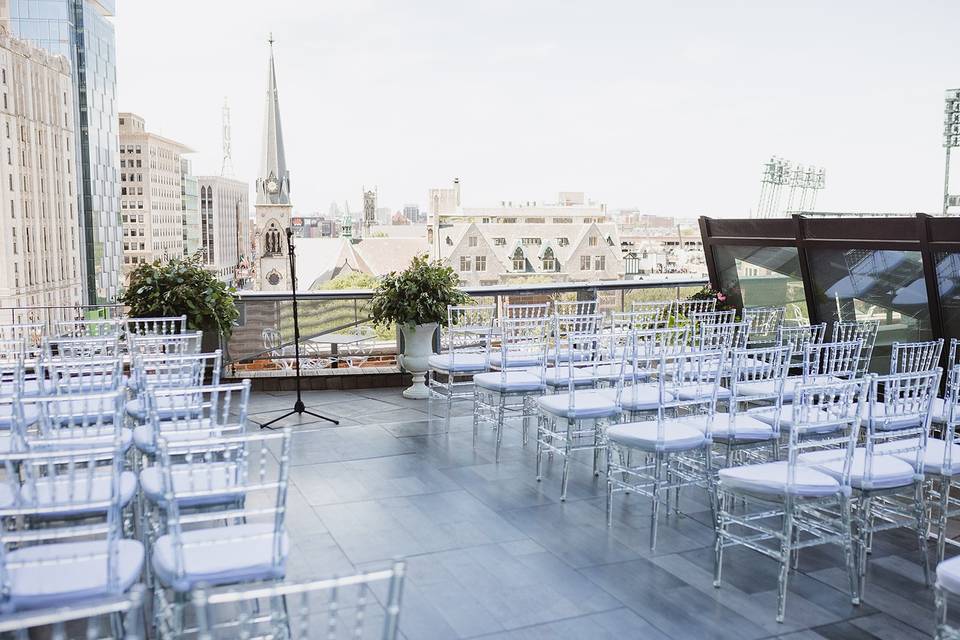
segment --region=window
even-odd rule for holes
[[[514,271],[526,271],[526,260],[522,249],[519,246],[514,252],[512,256],[512,265]]]
[[[525,246],[534,245],[540,245],[542,240],[538,237],[525,237],[521,239],[521,243]]]
[[[590,261],[590,256],[580,256],[580,271],[586,271],[590,269],[591,259]]]
[[[542,260],[542,265],[543,271],[548,272],[556,272],[556,262],[554,253],[552,249],[548,247],[544,252]]]
[[[566,237],[558,237],[556,240],[559,247],[565,247],[569,245],[569,239]]]
[[[475,271],[486,271],[486,256],[475,256]]]
[[[476,236],[470,236],[468,239],[468,246],[471,247],[477,247],[478,245],[478,237]]]
[[[494,245],[497,246],[505,246],[506,244],[506,239],[502,237],[498,237],[494,238]]]
[[[590,247],[594,247],[598,245],[598,240],[596,236],[593,236],[588,239],[588,244]]]
[[[471,260],[469,256],[460,256],[460,271],[466,272],[471,270]]]
[[[595,270],[600,271],[605,270],[605,256],[596,256],[594,260],[594,266]]]

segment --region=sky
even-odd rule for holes
[[[941,207],[944,151],[941,145],[944,89],[960,86],[960,3],[955,0],[812,0],[700,1],[598,0],[118,0],[116,25],[119,109],[144,115],[148,129],[189,145],[197,175],[221,173],[221,108],[226,97],[231,109],[233,163],[236,177],[253,182],[259,170],[270,31],[273,36],[292,200],[298,213],[326,212],[333,200],[360,210],[362,187],[378,187],[381,206],[426,205],[428,190],[460,178],[464,206],[494,205],[503,200],[554,201],[558,191],[581,191],[612,209],[633,208],[660,215],[742,217],[758,207],[762,166],[773,155],[826,168],[826,187],[817,198],[818,211],[936,212]]]

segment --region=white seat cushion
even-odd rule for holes
[[[156,396],[157,410],[158,417],[169,417],[175,415],[186,415],[189,410],[188,405],[185,405],[183,399],[175,396],[162,396]],[[143,396],[127,401],[125,408],[127,415],[139,420],[147,419],[146,400]],[[175,401],[178,403],[176,410],[173,409]]]
[[[720,469],[718,473],[722,489],[730,489],[765,495],[793,495],[805,497],[822,497],[837,494],[841,488],[839,483],[836,479],[825,473],[812,468],[800,465],[796,466],[793,482],[788,484],[789,476],[789,464],[785,461],[773,462],[740,466]]]
[[[659,384],[637,384],[623,387],[620,396],[620,405],[623,410],[630,411],[651,411],[660,408]],[[616,400],[616,389],[611,388],[598,391],[612,400]],[[665,390],[665,401],[672,401],[672,396]]]
[[[612,425],[607,428],[607,435],[610,441],[623,446],[648,451],[673,451],[688,450],[703,447],[707,441],[703,433],[699,430],[680,425],[672,424],[670,420],[664,423],[662,437],[658,437],[658,425],[656,421],[643,421],[645,422],[624,423]]]
[[[897,415],[896,413],[892,413],[888,419],[887,414],[887,406],[881,402],[873,402],[868,404],[865,408],[868,423],[875,429],[880,430],[895,430],[920,426],[921,422],[921,415],[918,413]]]
[[[946,590],[954,594],[960,594],[960,556],[956,556],[948,560],[941,562],[936,569],[937,583]]]
[[[278,567],[273,566],[273,535],[274,527],[272,523],[254,523],[220,527],[207,528],[183,532],[181,538],[183,545],[183,576],[177,576],[175,552],[171,533],[161,536],[154,544],[151,562],[157,576],[164,585],[180,592],[190,591],[196,584],[205,583],[212,586],[249,581],[282,579],[290,542],[285,532],[281,534],[280,549],[281,561]]]
[[[949,467],[945,463],[945,455],[947,451],[947,444],[944,440],[937,438],[928,438],[922,460],[924,473],[951,476],[960,473],[960,445],[954,444],[950,445],[951,460]],[[886,442],[876,445],[876,449],[889,451],[919,447],[919,438]],[[916,463],[916,455],[912,452],[906,451],[901,453],[893,453],[894,456],[912,465]]]
[[[731,414],[717,412],[712,427],[712,436],[714,440],[759,441],[774,439],[774,433],[771,424],[760,420],[752,413],[742,412],[736,412],[731,423]]]
[[[35,484],[36,496],[32,485],[22,486],[20,493],[23,504],[38,510],[35,517],[46,518],[61,518],[103,513],[105,509],[85,507],[69,508],[71,490],[76,500],[87,502],[109,502],[111,495],[111,475],[107,473],[99,473],[90,479],[80,471],[74,483],[62,478],[52,483],[41,479]],[[124,507],[129,504],[135,493],[138,485],[136,475],[130,471],[122,471],[120,478],[120,504]],[[45,513],[44,509],[51,510]]]
[[[429,357],[428,361],[431,370],[458,373],[482,372],[488,370],[488,364],[487,355],[480,353],[456,353],[452,355],[448,353],[434,354]]]
[[[112,446],[116,433],[112,426],[108,425],[98,429],[90,428],[84,429],[77,427],[65,427],[52,431],[53,436],[40,438],[29,433],[25,438],[29,447],[81,447]],[[120,432],[121,447],[125,453],[133,442],[132,430],[121,426]]]
[[[693,383],[685,385],[682,385],[674,389],[679,400],[708,400],[713,391],[713,387],[712,383],[704,383],[700,384]],[[717,399],[728,399],[731,394],[730,389],[720,386],[717,390]]]
[[[569,393],[564,393],[540,397],[537,401],[541,410],[556,416],[566,418],[583,419],[609,417],[615,415],[620,411],[615,402],[604,394],[596,391],[585,391],[575,392],[575,407],[571,411]]]
[[[42,560],[49,563],[10,569],[8,577],[10,584],[9,601],[4,604],[4,608],[9,611],[64,605],[81,600],[110,594],[108,583],[108,545],[106,541],[85,541],[31,546],[9,552],[6,560],[10,563],[21,561]],[[121,539],[118,543],[117,577],[120,591],[126,591],[139,579],[144,559],[144,548],[140,541]],[[93,554],[101,554],[93,557],[83,558]],[[62,562],[54,562],[58,558],[62,558]]]
[[[543,385],[538,375],[530,372],[517,370],[509,370],[505,372],[493,372],[477,374],[473,379],[475,385],[481,388],[501,392],[532,392],[542,390]]]
[[[218,462],[205,464],[203,469],[194,466],[192,471],[185,465],[174,465],[171,471],[175,498],[180,506],[197,506],[229,503],[237,500],[245,494],[236,488],[237,480],[237,464]],[[160,505],[165,504],[162,473],[159,466],[153,465],[140,471],[140,481],[144,496],[149,500]],[[184,495],[189,493],[214,491],[210,495],[193,496]]]
[[[892,455],[880,455],[875,452],[872,458],[870,478],[865,478],[866,462],[866,449],[859,447],[855,449],[850,472],[850,483],[854,488],[870,490],[894,488],[913,484],[915,475],[913,467],[908,463]],[[819,470],[836,478],[842,477],[843,461],[838,458],[844,454],[840,450],[825,450],[801,454],[800,459],[806,464],[812,464]]]
[[[0,429],[11,429],[13,421],[13,407],[11,403],[0,404]],[[34,403],[23,403],[23,419],[27,427],[34,425],[39,420],[39,411]]]
[[[540,358],[530,354],[507,354],[507,358],[506,367],[502,366],[502,352],[498,351],[490,354],[490,365],[496,368],[510,368],[508,369],[518,368],[535,367],[541,364]]]
[[[212,424],[208,417],[198,422],[197,428],[165,428],[161,421],[161,434],[168,442],[200,440],[216,437],[229,433],[239,433],[243,431],[236,424],[231,428],[209,428],[202,426]],[[133,430],[133,440],[139,450],[145,453],[154,453],[156,446],[156,440],[153,426],[149,424],[137,426]]]
[[[947,415],[948,411],[947,401],[942,398],[936,397],[933,401],[931,409],[931,418],[933,422],[944,424],[949,416]],[[960,410],[956,410],[956,417],[960,419]]]
[[[792,402],[796,394],[797,387],[802,384],[826,384],[840,382],[842,379],[831,376],[814,376],[805,383],[803,382],[803,378],[799,376],[786,377],[783,384],[782,402]],[[776,381],[772,380],[767,380],[760,382],[743,382],[737,384],[737,392],[739,396],[773,396],[776,392]]]
[[[829,415],[826,411],[820,410],[817,415],[822,418],[819,423],[811,421],[801,427],[800,434],[822,434],[831,433],[839,429],[841,425],[834,421],[829,421]],[[779,429],[788,431],[794,429],[793,415],[793,405],[781,405]],[[767,411],[757,412],[754,414],[757,419],[770,425],[774,424],[776,415],[773,409]]]
[[[566,365],[561,365],[558,367],[547,367],[545,371],[545,383],[549,386],[557,387],[568,386],[570,379],[570,368]],[[592,385],[595,380],[591,367],[576,367],[573,369],[574,383],[575,386],[587,386]]]
[[[566,349],[562,350],[558,354],[556,349],[550,349],[547,354],[547,358],[548,362],[554,363],[558,362],[563,363],[568,363],[571,359],[570,351]],[[573,362],[585,362],[593,359],[594,355],[593,350],[580,351],[575,350],[573,353]]]

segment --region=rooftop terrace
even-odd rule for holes
[[[662,519],[657,552],[649,552],[649,499],[627,496],[617,502],[612,529],[604,526],[603,479],[592,477],[588,451],[574,465],[567,502],[559,502],[559,465],[547,466],[543,483],[535,481],[535,445],[521,446],[519,424],[506,429],[501,463],[493,463],[493,433],[482,428],[477,450],[472,449],[470,402],[456,402],[448,428],[440,412],[430,416],[426,401],[405,400],[397,387],[346,391],[309,391],[303,395],[308,407],[341,420],[338,426],[307,417],[280,422],[294,429],[288,527],[293,543],[288,569],[289,579],[322,577],[377,566],[399,555],[409,560],[400,625],[405,638],[646,638],[788,638],[798,640],[845,638],[919,639],[931,637],[934,621],[933,591],[925,587],[916,557],[915,538],[906,530],[877,534],[864,602],[859,608],[850,605],[841,553],[831,545],[802,551],[797,572],[791,577],[785,623],[775,623],[777,563],[745,548],[727,550],[722,589],[712,587],[713,535],[704,492],[690,489],[681,495],[681,515]],[[250,399],[251,420],[267,421],[292,407],[292,392],[258,392]]]

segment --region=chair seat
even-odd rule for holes
[[[538,374],[525,371],[509,370],[503,372],[492,372],[477,374],[473,379],[475,385],[484,389],[500,392],[532,392],[542,390],[543,385]]]
[[[841,489],[840,483],[828,474],[806,466],[796,466],[793,482],[789,482],[789,464],[785,461],[772,462],[739,466],[720,469],[718,473],[721,487],[723,489],[763,495],[790,495],[814,498],[837,494]]]
[[[169,442],[199,440],[218,437],[228,430],[221,427],[213,428],[204,425],[213,424],[208,417],[201,420],[195,428],[166,429],[161,421],[161,436]],[[153,424],[139,425],[133,429],[133,440],[138,450],[150,454],[154,453],[156,449],[156,441]],[[236,430],[242,431],[237,425]]]
[[[705,383],[701,384],[691,383],[693,384],[681,385],[675,389],[678,399],[683,400],[704,400],[709,398],[713,391],[713,387],[712,383],[708,384]],[[717,390],[717,399],[730,399],[731,393],[729,389],[721,386]]]
[[[550,363],[569,363],[571,359],[575,362],[586,362],[592,360],[594,356],[593,350],[589,350],[580,351],[574,350],[571,357],[570,351],[566,349],[562,350],[558,353],[556,349],[549,349],[547,355],[547,361]]]
[[[460,373],[467,373],[488,371],[489,362],[486,354],[480,353],[456,353],[452,355],[448,353],[434,354],[429,357],[428,361],[430,369],[436,371]]]
[[[865,477],[866,451],[863,447],[857,447],[854,451],[854,456],[850,471],[850,485],[856,488],[867,490],[888,489],[913,485],[915,474],[912,465],[892,455],[873,455],[871,469],[871,477]],[[836,450],[824,450],[803,454],[798,458],[805,463],[813,465],[819,470],[836,478],[842,477],[843,460],[839,459],[843,452]]]
[[[664,423],[662,433],[659,433],[657,421],[642,421],[644,422],[624,423],[612,425],[607,428],[607,436],[610,441],[619,445],[651,452],[677,451],[690,450],[703,447],[708,441],[702,431],[681,425],[673,424],[671,420]]]
[[[620,410],[614,401],[600,391],[585,390],[574,393],[574,408],[570,408],[570,394],[564,393],[540,397],[537,401],[541,410],[559,417],[574,419],[585,419],[609,417],[618,414]]]
[[[948,466],[945,461],[945,456],[947,452],[947,444],[944,440],[937,438],[928,438],[922,459],[923,471],[928,474],[952,476],[960,473],[960,445],[954,444],[950,445],[951,462]],[[880,443],[876,445],[876,449],[889,451],[899,449],[919,447],[919,438]],[[912,465],[916,463],[916,455],[912,451],[902,453],[893,453],[894,456]]]
[[[27,427],[35,425],[39,418],[39,410],[35,404],[29,403],[22,403],[23,415],[24,422]],[[13,422],[13,407],[11,403],[0,404],[0,429],[11,429]]]
[[[503,361],[502,352],[496,352],[490,354],[490,366],[499,369],[505,368],[510,369],[519,368],[536,367],[541,364],[541,358],[530,354],[518,355],[512,355],[508,353],[506,362],[506,366],[503,366]]]
[[[792,402],[796,394],[797,387],[802,384],[827,384],[841,382],[840,378],[832,376],[815,376],[804,383],[802,376],[792,376],[784,379],[782,397],[782,402]],[[743,382],[737,384],[738,395],[749,396],[773,396],[776,392],[777,380],[766,380],[759,382]]]
[[[104,540],[37,545],[15,550],[6,555],[8,566],[15,562],[44,560],[46,564],[35,565],[9,569],[8,577],[10,586],[9,599],[3,606],[5,610],[10,611],[64,605],[94,597],[110,595],[111,591],[108,582],[108,543]],[[126,591],[139,579],[144,560],[144,547],[139,541],[122,539],[117,542],[118,548],[117,575],[119,592]]]
[[[183,543],[183,574],[178,576],[172,534],[160,536],[154,544],[151,562],[156,575],[165,586],[179,592],[187,592],[202,582],[212,586],[258,580],[275,580],[283,578],[286,558],[289,550],[289,541],[285,532],[281,534],[280,548],[281,562],[277,568],[273,564],[273,523],[255,523],[221,527],[214,527],[182,532],[180,538]]]
[[[921,426],[922,418],[921,413],[904,414],[892,414],[887,418],[887,405],[881,402],[874,402],[866,404],[865,411],[867,415],[867,422],[877,430],[896,430]]]
[[[727,441],[766,441],[775,437],[772,425],[760,420],[754,413],[742,412],[735,413],[731,422],[731,414],[717,412],[712,425],[712,436],[714,440]]]
[[[842,423],[830,419],[830,414],[823,409],[813,414],[808,414],[809,422],[801,426],[799,433],[804,434],[825,434],[834,432],[849,423]],[[781,430],[790,431],[794,429],[794,410],[793,405],[788,405],[781,406],[779,414],[781,418],[779,423]],[[755,417],[761,421],[773,426],[776,416],[775,409],[762,412],[756,412]],[[820,418],[815,423],[814,418]]]
[[[22,506],[36,509],[35,517],[61,519],[59,518],[86,516],[106,512],[104,508],[71,508],[69,503],[71,490],[78,500],[89,502],[109,502],[111,495],[111,475],[107,473],[95,474],[92,479],[79,472],[75,482],[62,479],[52,483],[41,478],[36,484],[36,495],[33,487],[28,485],[21,488],[20,497]],[[136,475],[131,471],[122,471],[120,479],[120,505],[125,508],[134,496],[138,485]]]
[[[960,594],[960,555],[954,557],[939,563],[936,570],[937,583],[944,589],[954,594]]]
[[[222,504],[233,502],[244,496],[245,492],[237,488],[237,464],[218,462],[206,464],[202,470],[195,467],[191,470],[188,466],[173,466],[172,475],[174,493],[178,505],[183,507]],[[163,479],[160,467],[155,464],[140,471],[140,483],[145,497],[155,504],[164,505],[166,501],[164,497]],[[194,492],[207,492],[214,491],[218,493],[198,496],[187,495]]]
[[[161,418],[176,415],[185,415],[189,409],[184,406],[184,402],[175,396],[156,396],[157,409],[157,413]],[[146,398],[142,396],[127,401],[125,408],[127,415],[138,420],[145,420],[147,417]],[[180,403],[174,411],[175,404],[179,399]]]
[[[30,447],[81,447],[112,446],[116,435],[113,426],[108,425],[100,428],[65,427],[51,431],[52,435],[45,437],[36,437],[28,433],[25,439]],[[131,429],[121,426],[120,431],[121,446],[124,453],[129,449],[133,441],[133,434]]]
[[[643,383],[634,385],[624,386],[620,395],[620,405],[623,410],[630,411],[650,411],[658,409],[661,404],[659,385],[652,383]],[[616,389],[610,388],[598,391],[612,400],[616,400]],[[672,394],[664,391],[664,401],[669,402],[673,400]]]
[[[557,367],[547,367],[545,370],[545,382],[548,386],[557,387],[569,386],[570,377],[570,368],[566,365],[561,365]],[[575,386],[591,386],[597,378],[594,377],[592,367],[574,367],[573,372]]]
[[[31,378],[24,380],[21,392],[21,396],[26,397],[34,397],[42,394],[43,390],[39,380],[35,378]]]

